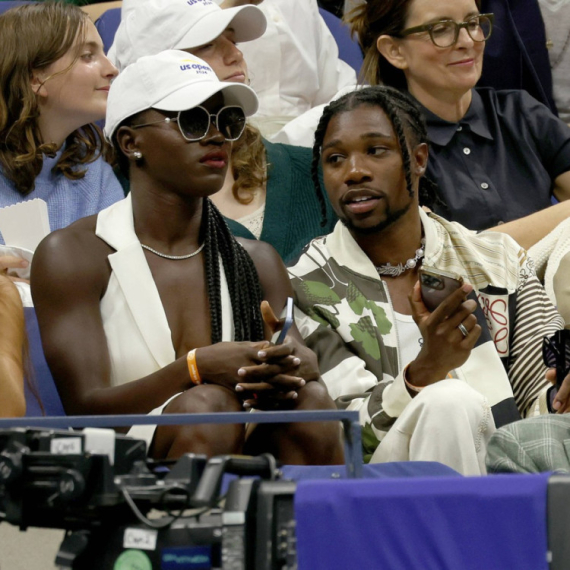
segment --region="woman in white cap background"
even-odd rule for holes
[[[266,18],[266,28],[264,34],[240,45],[250,70],[251,87],[256,91],[260,102],[259,110],[251,120],[269,140],[273,140],[273,135],[289,122],[314,107],[330,101],[340,89],[356,86],[356,71],[340,58],[338,45],[321,14],[316,0],[211,0],[225,10],[255,4]],[[145,0],[122,0],[122,18],[126,19],[130,12],[140,9]]]
[[[294,327],[283,344],[275,346],[267,341],[279,326],[270,308],[279,311],[292,291],[282,260],[269,245],[256,241],[236,241],[209,198],[223,186],[232,142],[241,134],[246,118],[258,108],[254,91],[242,84],[220,82],[208,64],[186,53],[173,50],[140,59],[121,73],[110,90],[105,135],[114,142],[130,177],[130,196],[100,213],[48,236],[38,248],[32,274],[32,287],[45,353],[68,414],[163,413],[234,411],[250,408],[335,409],[320,379],[315,355],[305,347]],[[243,426],[197,426],[134,428],[131,435],[147,439],[153,457],[175,457],[187,451],[209,454],[271,451],[288,463],[334,463],[342,460],[338,425],[296,425],[255,428],[246,442]],[[262,317],[261,300],[266,299]]]
[[[306,244],[313,238],[331,231],[336,219],[332,210],[327,203],[327,226],[321,227],[320,206],[314,192],[310,171],[312,156],[310,150],[287,145],[273,144],[262,138],[258,130],[248,125],[242,138],[233,145],[230,165],[222,190],[213,197],[213,201],[227,220],[234,235],[262,240],[272,244],[286,262],[295,259]],[[141,56],[154,54],[164,49],[182,49],[200,57],[212,67],[220,80],[246,83],[248,76],[247,65],[236,43],[249,41],[262,35],[265,29],[265,16],[256,6],[248,5],[223,10],[210,0],[197,0],[191,4],[183,0],[149,0],[131,9],[125,16],[117,32],[112,49],[114,60],[121,71]]]
[[[95,213],[125,196],[111,168],[103,159],[105,144],[94,122],[104,118],[110,82],[117,74],[117,70],[105,56],[98,32],[85,13],[77,7],[63,3],[47,2],[20,6],[0,15],[0,35],[2,42],[0,53],[0,208],[37,198],[46,201],[51,230],[64,227],[79,218]],[[28,263],[17,256],[3,257],[0,250],[0,269],[25,267]]]

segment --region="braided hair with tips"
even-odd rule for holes
[[[211,342],[214,344],[222,341],[221,279],[219,259],[221,259],[229,290],[234,324],[234,341],[257,341],[265,339],[263,321],[260,306],[263,296],[258,274],[253,261],[242,245],[235,239],[222,215],[212,202],[207,197],[203,200],[202,221],[200,232],[200,242],[205,243],[204,252],[206,281],[211,320]],[[113,137],[113,142],[120,171],[129,180],[130,162],[121,150],[117,140],[118,127]],[[125,125],[129,126],[139,116],[137,114],[123,121],[120,126]]]
[[[205,246],[204,250],[207,287],[211,318],[211,336],[212,344],[222,341],[221,283],[219,259],[221,258],[228,285],[233,313],[235,341],[258,341],[264,339],[264,330],[260,307],[263,297],[258,274],[252,259],[242,245],[237,242],[220,212],[209,199],[204,199],[202,222],[202,229]]]
[[[324,110],[315,133],[311,170],[311,174],[321,209],[322,225],[326,225],[326,204],[325,199],[318,175],[323,141],[329,124],[333,117],[341,113],[350,111],[363,105],[379,107],[385,112],[394,129],[402,155],[404,174],[409,195],[413,197],[410,148],[428,142],[426,126],[421,110],[417,103],[406,93],[391,87],[383,86],[373,86],[351,92],[330,103]],[[437,203],[442,204],[441,200],[437,195],[437,186],[430,180],[424,176],[420,180],[418,193],[420,204],[431,208]]]

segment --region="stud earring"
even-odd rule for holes
[[[133,152],[133,156],[135,160],[136,161],[140,161],[143,157],[142,153],[138,150]]]

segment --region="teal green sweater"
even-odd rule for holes
[[[326,197],[326,193],[321,182],[327,205],[327,224],[321,228],[321,212],[315,189],[311,177],[312,150],[308,148],[272,143],[264,140],[267,158],[268,174],[265,213],[260,240],[270,243],[277,251],[286,264],[295,261],[305,246],[314,238],[332,232],[337,219]],[[225,218],[234,236],[256,239],[250,231],[236,221]]]

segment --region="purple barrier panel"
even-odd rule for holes
[[[368,569],[393,570],[547,570],[547,552],[546,507],[548,474],[535,475],[510,475],[486,477],[436,477],[374,480],[299,481],[295,499],[299,570],[359,570]]]

